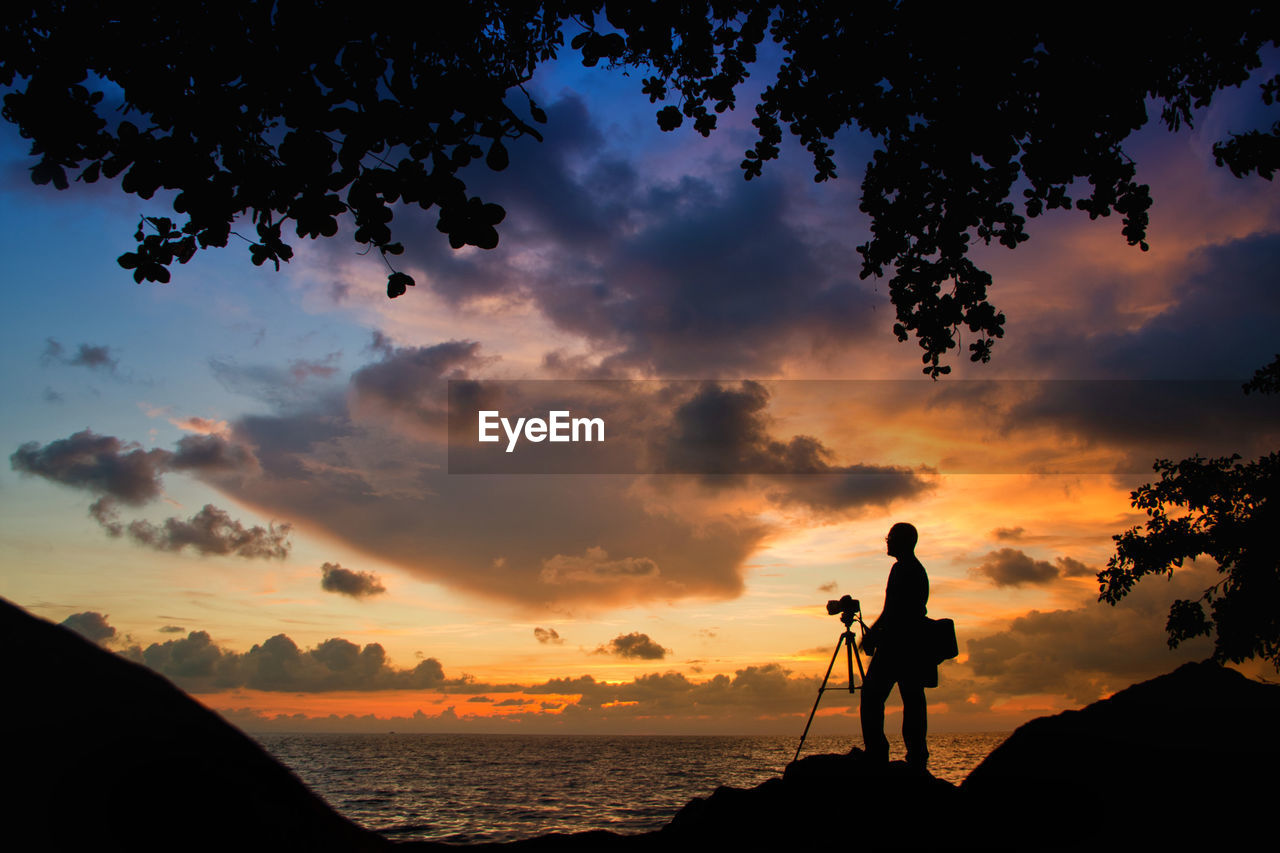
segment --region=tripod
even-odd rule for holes
[[[852,623],[856,619],[865,636],[867,630],[856,601],[852,601],[852,606],[846,605],[841,611],[841,621],[846,628],[839,638],[825,676],[818,690],[818,694],[799,742],[793,762],[798,759],[823,694],[828,689],[827,685],[833,668],[842,646],[845,648],[848,677],[848,691],[853,694],[858,688],[854,683],[853,666],[856,659],[859,677],[865,682],[865,675],[856,637],[852,629]],[[830,609],[837,602],[833,602],[828,605],[829,612],[834,612]]]

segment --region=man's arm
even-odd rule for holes
[[[885,600],[881,612],[871,627],[865,630],[861,646],[862,650],[871,655],[875,655],[875,647],[884,625],[892,624],[892,618],[891,614],[894,608],[895,597],[893,591],[895,587],[894,578],[899,564],[895,563],[890,572],[886,589]]]

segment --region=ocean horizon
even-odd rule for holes
[[[252,736],[343,816],[394,841],[425,840],[458,843],[513,841],[554,832],[601,830],[632,834],[661,829],[691,798],[708,796],[720,785],[749,788],[781,774],[795,753],[798,736],[766,735],[729,736],[497,734],[464,735],[405,733],[365,734],[271,734]],[[1010,734],[1008,732],[931,734],[929,770],[936,776],[957,784]],[[861,738],[845,735],[811,735],[801,755],[848,752]],[[901,738],[891,736],[891,760],[904,757]]]

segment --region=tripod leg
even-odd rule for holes
[[[828,682],[837,657],[844,640],[843,634],[838,641],[822,683],[818,690],[818,694],[799,742],[793,762],[798,759],[817,709]]]
[[[855,646],[854,642],[855,638],[851,630],[847,630],[842,636],[845,646],[848,677],[848,690],[852,695],[856,690],[853,674],[853,657]]]

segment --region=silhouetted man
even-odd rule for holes
[[[888,742],[884,733],[884,703],[896,682],[903,702],[902,731],[909,765],[923,770],[927,762],[926,734],[927,728],[925,688],[937,686],[937,667],[928,659],[925,644],[926,609],[928,597],[928,579],[924,568],[914,554],[919,534],[911,524],[897,523],[891,528],[886,539],[887,554],[896,559],[888,578],[884,607],[879,617],[864,637],[862,648],[873,656],[862,688],[860,712],[864,746],[868,758],[880,762],[888,762]]]

